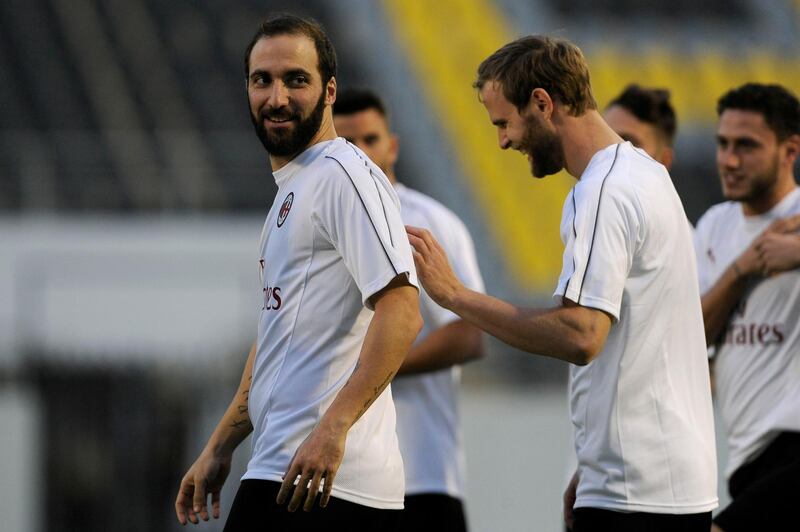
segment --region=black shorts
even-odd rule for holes
[[[637,512],[631,513],[626,513],[603,509],[581,507],[573,510],[574,522],[572,532],[675,532],[709,532],[711,525],[711,512],[707,512],[695,514],[661,514]]]
[[[417,494],[415,495],[406,495],[404,504],[405,508],[401,511],[396,530],[400,532],[410,531],[415,532],[467,532],[466,520],[462,502],[458,499],[444,494]]]
[[[248,479],[242,481],[233,503],[223,532],[319,532],[320,530],[375,531],[393,530],[400,511],[377,509],[331,497],[326,508],[319,508],[319,496],[311,512],[305,512],[300,508],[292,513],[287,510],[287,504],[279,505],[275,502],[280,486],[278,482]]]
[[[797,497],[800,492],[800,432],[783,432],[753,461],[737,469],[729,481],[729,491],[733,500],[725,509],[714,518],[714,522],[726,532],[732,532],[750,530],[778,530],[788,523],[796,523],[796,517],[792,509],[797,507]]]

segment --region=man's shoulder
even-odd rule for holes
[[[424,212],[434,217],[447,219],[447,221],[456,220],[460,221],[457,215],[447,207],[437,200],[417,190],[408,187],[404,185],[398,185],[396,190],[404,208],[407,207]]]
[[[384,174],[358,147],[339,137],[323,155],[327,165],[326,170],[330,170],[332,174],[348,178],[356,183],[366,180],[370,182],[378,179],[385,187],[389,187],[388,179]]]
[[[401,205],[404,219],[407,213],[418,219],[425,220],[427,226],[439,239],[439,235],[450,234],[455,232],[468,233],[466,226],[459,216],[439,201],[421,192],[400,184],[396,189]]]

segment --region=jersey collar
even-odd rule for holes
[[[339,139],[332,139],[334,140],[323,141],[315,144],[309,147],[298,155],[279,170],[273,172],[273,176],[278,187],[280,187],[285,183],[296,173],[301,169],[306,167],[331,146],[331,145]]]

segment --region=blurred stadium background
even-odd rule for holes
[[[269,0],[3,0],[0,4],[0,510],[2,530],[25,532],[178,530],[172,507],[177,484],[230,400],[255,331],[258,292],[255,255],[258,235],[275,190],[266,155],[255,137],[247,115],[242,52],[261,17],[278,10],[313,16],[326,26],[340,56],[339,87],[373,87],[385,96],[401,139],[400,179],[452,207],[471,227],[489,292],[525,304],[546,304],[560,268],[559,218],[563,199],[573,180],[566,175],[533,182],[522,157],[497,150],[495,135],[470,85],[479,61],[511,38],[526,33],[554,33],[578,42],[588,56],[597,101],[602,106],[629,82],[670,88],[679,119],[674,180],[692,222],[719,197],[714,160],[715,101],[726,89],[749,80],[779,82],[797,91],[800,86],[800,0],[448,0]],[[463,408],[470,473],[467,506],[474,531],[559,531],[561,489],[566,480],[570,435],[565,395],[566,367],[491,343],[488,358],[465,368]],[[232,472],[224,498],[230,502],[238,471]],[[219,522],[199,530],[222,530]]]

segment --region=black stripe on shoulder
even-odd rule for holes
[[[580,288],[577,303],[580,304],[580,300],[585,281],[590,265],[597,227],[599,220],[599,216],[602,203],[602,198],[605,184],[615,165],[619,151],[620,144],[617,144],[615,151],[615,155],[611,166],[602,181],[598,198],[598,202],[595,221],[589,253]]]
[[[388,251],[385,246],[384,242],[381,238],[374,221],[353,179],[343,164],[339,160],[332,156],[326,155],[326,158],[333,160],[339,165],[348,177],[356,193],[360,200],[370,222],[383,249],[388,261],[397,275],[400,273],[394,264]]]
[[[381,203],[382,208],[385,219],[387,223],[387,228],[389,233],[390,243],[393,248],[395,247],[392,234],[391,225],[389,222],[387,213],[386,212],[385,204],[379,187],[376,178],[373,173],[371,169],[369,169],[372,179],[376,189],[376,192]]]
[[[575,220],[577,216],[577,210],[575,196],[575,188],[573,188],[571,197],[572,201],[573,209],[573,220],[572,224],[574,240],[573,241],[573,246],[576,239],[577,241],[577,233],[576,229]],[[574,250],[572,255],[573,269],[573,273],[567,281],[564,291],[564,296],[566,296],[572,277],[576,271],[576,265],[575,261]]]
[[[389,233],[390,243],[393,248],[395,247],[391,228],[391,224],[389,222],[383,197],[380,191],[380,187],[378,186],[377,181],[368,161],[361,156],[355,148],[353,144],[348,141],[348,144],[354,152],[364,163],[369,172],[371,177],[380,201],[384,216],[387,224],[387,228]]]
[[[658,161],[657,161],[646,152],[644,150],[638,149],[634,147],[633,152],[639,156],[649,161],[658,164],[662,164]]]

